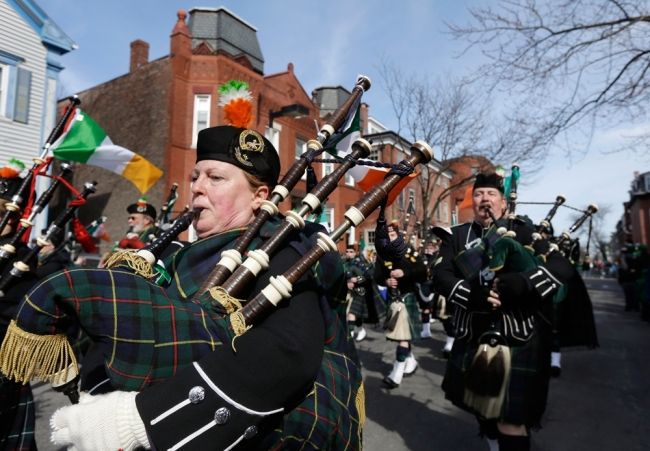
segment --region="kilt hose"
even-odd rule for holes
[[[540,426],[541,418],[546,406],[550,376],[550,328],[542,321],[536,321],[536,329],[529,341],[522,345],[510,347],[511,353],[511,372],[501,413],[498,420],[513,424],[521,424],[535,429]],[[447,399],[457,406],[473,414],[478,414],[464,403],[465,381],[466,372],[471,365],[479,345],[475,339],[469,338],[455,339],[448,363],[442,387]]]

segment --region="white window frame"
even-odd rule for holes
[[[328,213],[329,217],[329,222],[327,223],[320,222],[320,224],[325,226],[328,229],[328,233],[332,232],[335,228],[335,208],[333,207],[325,206],[324,208],[323,206],[323,211]]]
[[[6,113],[7,109],[6,107],[8,95],[9,81],[9,65],[0,63],[0,116],[6,117]]]
[[[191,147],[196,148],[198,136],[198,133],[202,130],[209,127],[210,125],[211,99],[211,95],[207,94],[195,94],[194,97],[193,118],[192,141]],[[206,126],[201,128],[200,128],[198,115],[203,112],[207,113],[206,114]]]
[[[294,152],[295,160],[297,160],[301,157],[299,156],[303,154],[307,151],[307,140],[297,135],[296,135],[294,143]],[[299,141],[302,141],[301,151],[299,155],[297,152],[298,146]],[[302,175],[301,180],[306,180],[306,170]]]
[[[322,177],[325,177],[330,174],[334,171],[334,163],[322,163]]]
[[[278,153],[280,153],[280,136],[282,129],[282,125],[274,122],[273,127],[266,127],[265,133],[265,137],[272,143]]]

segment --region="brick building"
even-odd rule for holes
[[[626,241],[644,244],[650,248],[650,171],[643,173],[635,172],[629,193],[630,197],[628,201],[624,203],[624,212],[623,216],[617,225],[615,245],[618,250],[622,247]]]
[[[159,207],[173,182],[178,183],[180,196],[175,208],[180,211],[189,201],[189,174],[194,166],[196,138],[200,129],[225,123],[221,109],[217,106],[219,85],[231,79],[244,80],[249,84],[253,97],[253,128],[266,135],[279,151],[283,174],[303,151],[308,140],[315,137],[314,122],[323,123],[350,94],[344,87],[318,88],[309,95],[296,77],[291,62],[283,73],[264,75],[264,60],[254,27],[224,8],[193,8],[188,14],[180,10],[170,35],[170,54],[149,62],[147,42],[139,40],[131,42],[130,65],[128,73],[79,93],[82,103],[81,107],[103,127],[115,143],[139,153],[165,171],[164,175],[147,194],[149,202]],[[82,221],[86,223],[102,214],[108,216],[108,233],[116,240],[126,231],[126,206],[140,197],[137,190],[118,176],[90,166],[78,166],[73,178],[76,187],[92,179],[100,181],[98,192],[83,210]],[[346,177],[328,200],[320,219],[333,228],[342,223],[344,211],[364,194]],[[397,162],[411,144],[395,137],[373,153]],[[347,242],[372,242],[375,218],[371,217],[362,226],[363,230],[351,230]],[[302,180],[281,207],[281,212],[298,204],[305,193],[305,184]],[[332,170],[331,165],[322,165],[318,178]],[[365,130],[369,121],[365,106],[363,120]],[[435,161],[432,167],[440,168]]]

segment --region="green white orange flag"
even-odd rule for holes
[[[324,150],[332,155],[343,158],[351,152],[353,143],[361,137],[360,127],[361,123],[360,118],[360,114],[361,97],[359,96],[349,110],[345,119],[342,125],[332,136],[326,143]]]
[[[371,190],[374,186],[379,184],[385,177],[389,171],[387,168],[380,168],[361,165],[356,165],[347,172],[354,180],[356,184],[362,191],[367,192]],[[388,194],[387,206],[391,205],[400,193],[419,173],[415,172],[402,178]]]
[[[103,129],[89,116],[78,108],[73,117],[67,123],[63,133],[52,146],[52,153],[55,158],[62,160],[73,161],[100,167],[106,169],[124,177],[135,185],[141,193],[145,193],[162,175],[162,171],[144,158],[130,150],[114,144]]]

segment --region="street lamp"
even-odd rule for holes
[[[297,119],[308,115],[309,111],[307,107],[303,105],[298,103],[287,105],[282,107],[277,111],[269,111],[269,128],[273,128],[273,122],[275,118],[280,117],[291,117]]]

